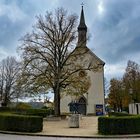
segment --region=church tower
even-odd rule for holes
[[[72,52],[76,54],[78,52],[79,55],[76,61],[79,63],[80,63],[85,66],[88,66],[90,63],[90,66],[93,68],[89,70],[86,70],[87,73],[90,78],[90,86],[87,92],[80,96],[76,98],[72,97],[71,95],[63,96],[61,99],[60,105],[61,113],[70,113],[70,109],[68,105],[68,104],[72,102],[72,100],[77,102],[78,104],[77,111],[79,114],[88,115],[103,115],[104,113],[104,67],[105,63],[93,52],[87,47],[87,27],[85,21],[83,6],[82,7],[80,17],[80,19],[78,29],[78,39],[75,50]]]
[[[78,40],[77,47],[81,47],[79,46],[85,47],[86,46],[87,34],[87,27],[85,23],[84,13],[83,6],[82,7],[81,11],[80,22],[78,28]]]

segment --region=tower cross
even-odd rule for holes
[[[84,5],[83,1],[81,4],[82,8]]]

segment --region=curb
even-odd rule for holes
[[[100,139],[104,139],[102,138],[106,139],[110,138],[114,139],[112,138],[119,138],[117,139],[122,138],[122,139],[125,138],[140,138],[140,134],[136,135],[100,135],[86,136],[75,136],[61,135],[48,135],[44,134],[32,133],[26,133],[18,132],[4,131],[0,131],[1,134],[5,134],[18,135],[32,136],[45,137],[56,137],[60,138],[58,137],[63,138],[86,138],[91,139],[89,138],[93,139],[92,138]]]

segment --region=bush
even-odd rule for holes
[[[19,109],[17,110],[16,111],[17,114],[26,115],[39,116],[45,117],[53,113],[54,111],[51,109],[21,109],[23,110]]]
[[[52,115],[56,114],[54,113],[54,109],[52,108],[47,108],[47,116]]]
[[[28,108],[25,104],[23,105],[24,104],[19,104],[16,108],[2,107],[0,107],[0,112],[7,112],[20,115],[25,115],[38,116],[45,117],[50,115],[54,115],[54,110],[52,108],[42,109],[36,109]]]
[[[40,116],[45,117],[47,116],[47,110],[43,109],[27,109],[26,111],[26,115]]]
[[[27,103],[21,103],[23,102],[19,103],[16,105],[16,109],[21,109],[22,110],[27,109],[31,109],[33,107]]]
[[[17,109],[12,107],[13,108],[9,107],[0,107],[0,113],[3,113],[1,112],[5,113],[6,112],[11,113],[16,112]]]
[[[48,107],[46,106],[44,106],[40,109],[48,109]]]
[[[134,116],[134,115],[126,113],[120,112],[108,112],[108,115],[111,116],[117,116],[115,117],[122,116]]]
[[[122,116],[124,117],[99,117],[98,120],[98,130],[99,134],[140,134],[140,116],[124,116],[126,117]]]
[[[9,131],[25,132],[38,132],[42,131],[43,125],[43,119],[42,117],[32,116],[16,115],[12,115],[14,114],[9,115],[2,113],[4,114],[0,114],[0,130]]]
[[[4,112],[12,110],[8,107],[0,107],[0,112]]]

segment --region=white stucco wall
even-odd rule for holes
[[[89,73],[91,80],[91,86],[88,91],[88,97],[87,101],[88,99],[87,110],[87,114],[91,114],[95,113],[95,105],[98,104],[103,104],[104,106],[104,91],[103,78],[104,74],[103,76],[103,71],[99,72],[95,72],[95,73],[90,71]]]
[[[85,93],[85,97],[87,100],[87,114],[93,114],[97,113],[95,111],[95,105],[98,104],[103,104],[104,106],[104,91],[103,78],[104,76],[103,71],[97,72],[88,71],[88,75],[90,76],[91,81],[91,85],[88,91],[88,95],[86,94]],[[69,112],[69,109],[68,104],[72,101],[72,97],[70,96],[63,96],[65,97],[61,98],[61,105],[60,103],[61,108],[61,112],[64,113]]]

